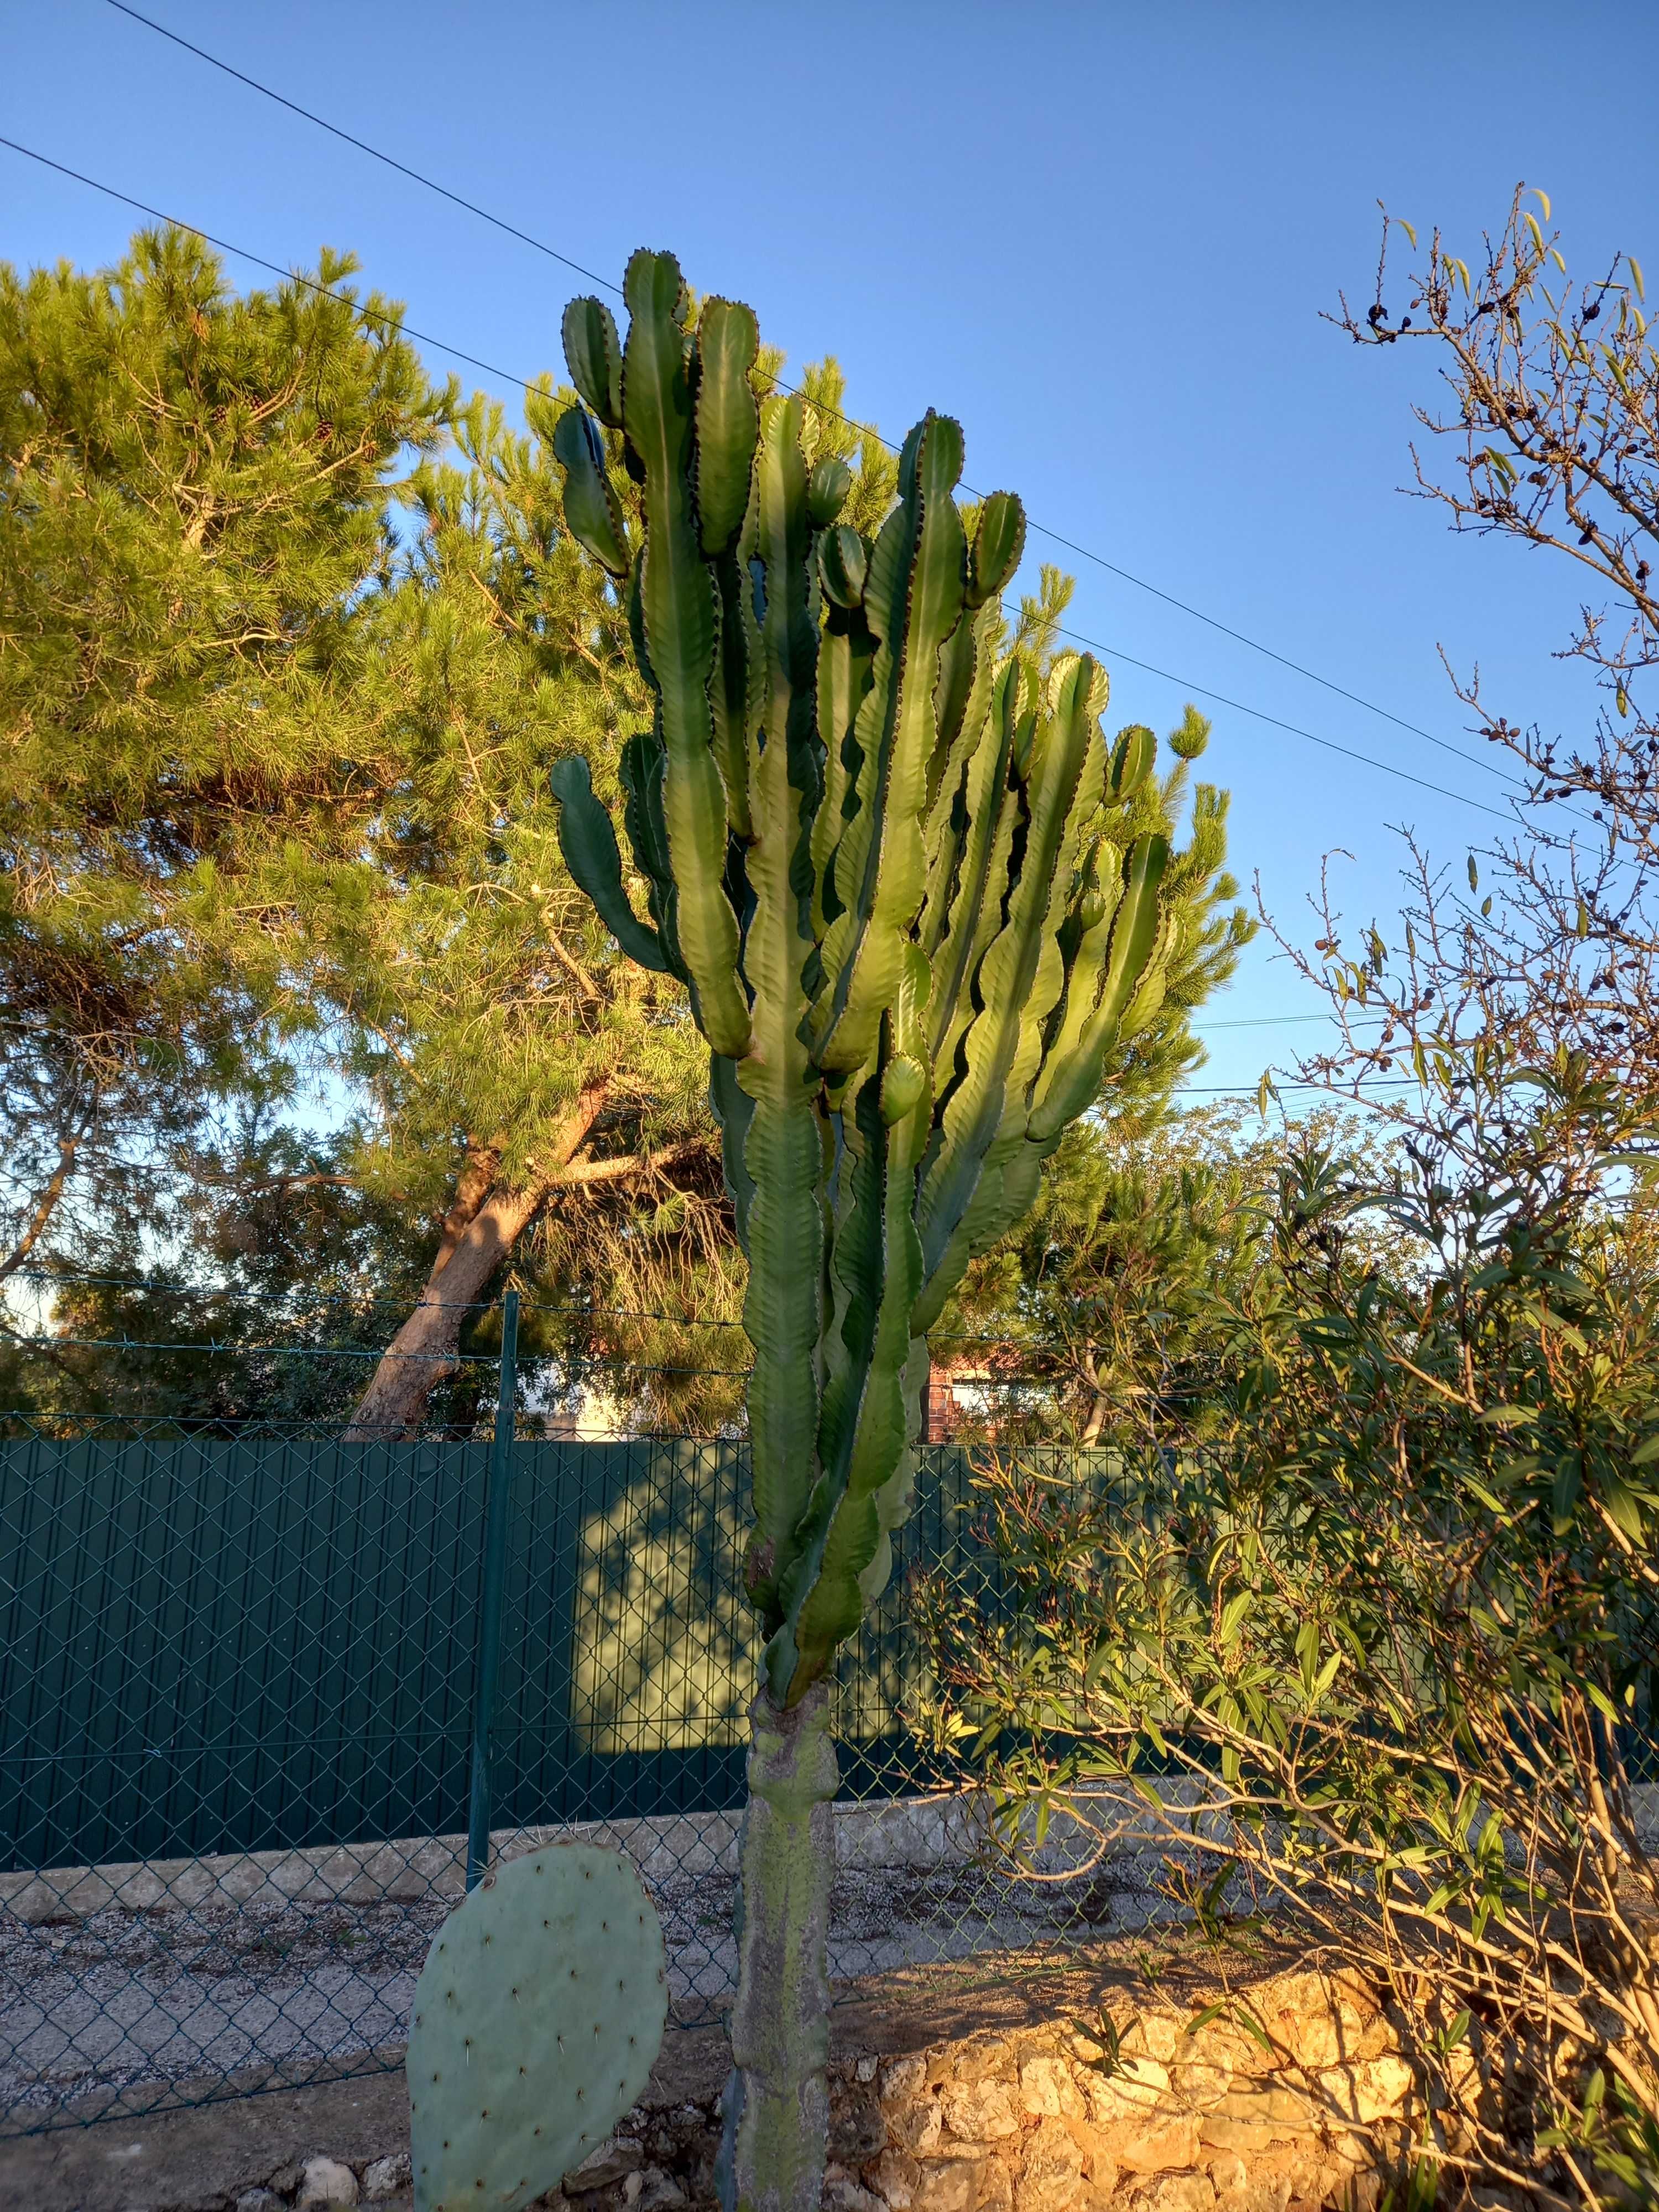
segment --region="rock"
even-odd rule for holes
[[[1132,2202],[1144,2212],[1210,2212],[1216,2201],[1215,2190],[1208,2174],[1194,2172],[1166,2173],[1139,2187]]]
[[[1213,2166],[1211,2176],[1215,2182],[1218,2212],[1285,2212],[1291,2192],[1288,2179],[1253,2178],[1247,2172],[1243,2181],[1224,2186],[1216,2179]],[[1375,2212],[1374,2203],[1365,2203],[1358,2198],[1342,2200],[1346,2212]]]
[[[1279,2147],[1253,2163],[1255,2185],[1280,2191],[1280,2203],[1293,2199],[1312,2206],[1322,2205],[1337,2196],[1343,2178],[1329,2166],[1318,2151],[1306,2143]]]
[[[598,2146],[578,2168],[564,2176],[563,2187],[568,2195],[584,2194],[609,2187],[639,2172],[644,2163],[641,2146],[631,2139],[613,2137]]]
[[[1170,2094],[1170,2076],[1168,2069],[1158,2060],[1137,2055],[1125,2058],[1111,2073],[1091,2070],[1085,2077],[1089,2109],[1097,2124],[1104,2126],[1125,2117],[1149,2111]]]
[[[1191,2116],[1153,2116],[1142,2124],[1121,2130],[1112,2148],[1120,2165],[1135,2173],[1157,2173],[1190,2166],[1197,2161],[1199,2142],[1198,2124]]]
[[[919,2161],[907,2151],[890,2147],[883,2151],[870,2178],[877,2195],[896,2212],[909,2212],[920,2180],[921,2169]]]
[[[1069,2068],[1057,2057],[1039,2056],[1026,2060],[1020,2067],[1020,2087],[1025,2112],[1044,2118],[1083,2112],[1083,2100]]]
[[[365,2203],[377,2202],[391,2197],[399,2190],[410,2186],[412,2179],[409,2154],[399,2152],[375,2160],[365,2167],[362,2178],[362,2196]]]
[[[284,2212],[283,2200],[267,2187],[255,2187],[244,2191],[235,2199],[235,2212]]]
[[[910,2054],[888,2061],[880,2071],[879,2087],[883,2105],[908,2100],[917,2094],[925,2084],[927,2077],[927,2059],[924,2054]]]
[[[298,2163],[289,2161],[267,2177],[265,2185],[274,2194],[282,2198],[289,2197],[299,2189],[303,2175],[302,2167]]]
[[[1143,2014],[1131,2025],[1137,2031],[1134,2039],[1148,2057],[1161,2061],[1167,2061],[1182,2054],[1184,2024],[1170,2013],[1159,2011]]]
[[[351,2169],[339,2161],[320,2154],[305,2161],[295,2202],[296,2212],[332,2212],[332,2208],[356,2208],[360,2200],[358,2183]]]
[[[1283,2144],[1294,2130],[1279,2124],[1239,2120],[1220,2113],[1206,2113],[1200,2121],[1200,2139],[1206,2148],[1249,2156]]]
[[[832,2111],[828,2137],[828,2158],[846,2166],[860,2166],[878,2155],[887,2142],[887,2127],[880,2105],[872,2095],[854,2094]]]
[[[860,2185],[843,2169],[832,2165],[827,2170],[821,2201],[825,2212],[884,2212],[882,2200]]]
[[[1275,2127],[1279,2132],[1305,2130],[1316,2124],[1316,2101],[1303,2092],[1269,2082],[1236,2084],[1213,2107],[1215,2116],[1260,2126]]]
[[[914,2212],[975,2212],[982,2161],[967,2157],[931,2161],[922,2166],[913,2199]]]
[[[1369,2060],[1358,2069],[1355,2083],[1356,2117],[1364,2124],[1395,2115],[1405,2104],[1413,2083],[1411,2069],[1405,2061],[1396,2055],[1385,2055]]]
[[[1177,2064],[1170,2070],[1173,2091],[1183,2104],[1197,2109],[1206,2109],[1217,2104],[1231,2092],[1234,2079],[1233,2067],[1221,2061],[1206,2059]]]
[[[1207,2159],[1208,2170],[1218,2197],[1226,2197],[1243,2190],[1249,2181],[1249,2171],[1245,2160],[1235,2151],[1222,2151]]]
[[[1061,2118],[1044,2116],[1027,2143],[1023,2170],[1012,2195],[1018,2212],[1067,2212],[1082,2194],[1083,2150]]]
[[[943,2130],[942,2108],[938,2098],[928,2096],[895,2111],[890,2106],[885,2109],[884,2124],[888,2140],[919,2156],[927,2156],[938,2148]]]
[[[1013,2212],[1013,2185],[1007,2167],[1000,2158],[993,2157],[987,2160],[981,2172],[975,2212]]]
[[[643,2168],[639,2177],[641,2185],[637,2201],[639,2212],[665,2212],[665,2209],[687,2203],[686,2192],[678,2179],[659,2166]]]
[[[878,2061],[873,2055],[867,2055],[859,2058],[854,2067],[854,2077],[859,2083],[867,2085],[875,2081],[878,2067]]]
[[[944,2124],[952,2136],[964,2142],[978,2143],[1000,2141],[1019,2134],[1021,2124],[1007,2085],[994,2080],[951,2082],[941,2093],[941,2108]]]

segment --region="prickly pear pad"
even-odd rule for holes
[[[516,2212],[556,2186],[606,2138],[644,2089],[662,2039],[667,2002],[665,1948],[659,1919],[629,1861],[595,1846],[570,1844],[540,1850],[497,1868],[451,1915],[436,1935],[416,1986],[408,2055],[414,2191],[416,2212]]]

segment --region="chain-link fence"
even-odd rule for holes
[[[514,1405],[509,1377],[494,1433],[367,1443],[296,1424],[9,1419],[0,1450],[0,2133],[194,2102],[400,2063],[409,2002],[432,1933],[488,1856],[572,1833],[608,1841],[634,1857],[663,1915],[677,2024],[716,2017],[732,1991],[732,1901],[756,1639],[739,1575],[747,1446],[738,1439],[550,1437]],[[842,1657],[836,1714],[842,1774],[830,1972],[843,1989],[891,1969],[1040,1945],[1099,1923],[1102,1901],[1009,1882],[978,1853],[958,1795],[903,1722],[920,1676],[905,1596],[917,1565],[945,1568],[972,1604],[995,1602],[996,1567],[974,1540],[969,1455],[945,1445],[924,1452],[915,1512],[900,1537],[889,1594]]]
[[[509,1314],[493,1427],[494,1371],[474,1422],[416,1440],[359,1441],[311,1423],[219,1419],[173,1407],[165,1419],[0,1416],[0,2136],[400,2065],[413,1986],[434,1929],[491,1857],[575,1835],[610,1843],[635,1860],[663,1918],[677,2026],[718,2018],[735,1984],[732,1914],[756,1633],[739,1582],[748,1452],[741,1438],[550,1436],[547,1377],[514,1394]],[[1061,1882],[1017,1881],[982,1844],[971,1796],[906,1725],[926,1681],[908,1601],[918,1569],[949,1580],[964,1607],[995,1609],[1006,1601],[998,1559],[977,1533],[971,1452],[928,1447],[886,1594],[842,1657],[835,1706],[842,1772],[830,1969],[843,1995],[904,1968],[1000,1979],[1167,1914],[1156,1849]],[[1114,1489],[1125,1471],[1115,1455],[1051,1452],[1054,1471]],[[1652,1771],[1644,1700],[1634,1766]]]

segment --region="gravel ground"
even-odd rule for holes
[[[0,1913],[0,2105],[27,2125],[44,2112],[97,2090],[156,2089],[271,2063],[310,2065],[402,2044],[415,1983],[432,1937],[454,1900],[437,1896],[416,1903],[301,1904],[287,1900],[101,1912],[85,1918],[30,1925]],[[969,1956],[976,1951],[1044,1950],[1169,1918],[1171,1909],[1156,1891],[1158,1860],[1126,1856],[1081,1883],[1015,1883],[972,1862],[842,1872],[833,1893],[830,1972],[837,1982]],[[674,2018],[689,2024],[719,2013],[733,1986],[732,1877],[714,1870],[651,1885],[665,1929]]]

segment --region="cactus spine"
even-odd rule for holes
[[[807,470],[798,398],[754,398],[755,321],[749,308],[714,299],[692,326],[677,263],[643,251],[628,266],[626,346],[600,301],[574,301],[565,318],[567,362],[586,409],[623,437],[629,471],[642,487],[643,544],[629,548],[598,433],[578,408],[559,435],[569,526],[625,590],[656,720],[624,752],[625,826],[651,919],[630,905],[614,831],[580,761],[554,771],[566,860],[626,952],[684,979],[712,1056],[710,1093],[748,1263],[753,1517],[744,1576],[766,1637],[755,1729],[725,2181],[728,2204],[815,2209],[823,2168],[823,1952],[836,1771],[820,1685],[890,1571],[890,1533],[908,1512],[930,1329],[965,1268],[1031,1204],[1042,1160],[1099,1092],[1108,1054],[1154,1012],[1170,943],[1162,836],[1128,836],[1129,798],[1152,763],[1137,732],[1109,751],[1099,726],[1106,677],[1088,658],[1060,660],[1041,690],[1003,647],[1000,596],[1021,557],[1024,519],[1012,495],[993,494],[968,529],[955,495],[964,457],[958,424],[930,412],[903,445],[896,503],[872,541],[837,520],[849,482],[839,462]]]

